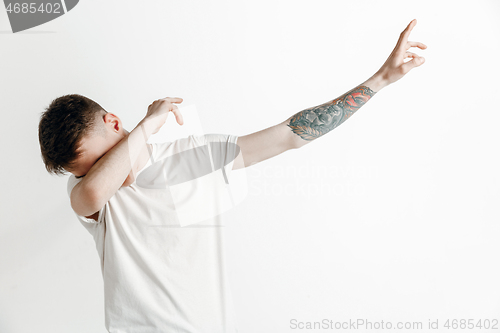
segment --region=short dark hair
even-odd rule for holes
[[[41,150],[42,159],[48,172],[57,175],[64,175],[67,168],[73,166],[76,159],[81,153],[79,150],[82,138],[89,134],[90,135],[98,134],[105,136],[104,127],[96,122],[98,115],[108,113],[98,103],[84,96],[77,94],[69,94],[54,99],[41,115],[39,124],[38,133]]]

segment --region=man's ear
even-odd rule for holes
[[[104,122],[106,126],[111,126],[113,130],[113,131],[120,132],[121,127],[121,122],[120,120],[115,114],[108,112],[103,117]]]

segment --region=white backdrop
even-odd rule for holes
[[[391,1],[117,1],[82,0],[71,12],[41,26],[12,35],[5,10],[0,9],[1,168],[0,281],[0,332],[104,332],[102,277],[94,241],[73,215],[66,192],[67,177],[49,176],[42,163],[37,132],[39,115],[53,98],[75,92],[90,97],[121,118],[129,132],[141,120],[152,100],[167,96],[184,98],[184,105],[196,105],[205,133],[228,133],[241,136],[272,126],[304,109],[334,99],[365,81],[378,70],[392,51],[402,31],[414,17],[418,21],[409,39],[426,43],[428,50],[412,49],[427,59],[425,64],[377,94],[347,122],[316,141],[248,168],[249,195],[243,203],[227,214],[229,239],[227,251],[240,332],[296,332],[291,323],[327,320],[342,322],[363,319],[376,323],[421,322],[425,332],[429,321],[439,320],[440,331],[447,319],[500,319],[499,212],[500,186],[498,150],[500,117],[498,107],[500,1],[427,1],[411,2]]]

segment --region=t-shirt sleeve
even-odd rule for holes
[[[241,200],[242,195],[238,195],[242,182],[238,172],[232,172],[235,158],[239,156],[240,150],[237,144],[238,136],[230,134],[209,133],[211,134],[195,134],[159,145],[151,165],[145,169],[137,176],[136,185],[151,193],[158,189],[158,196],[164,195],[171,203],[168,208],[169,213],[175,213],[175,217],[171,217],[182,227],[200,222],[213,223],[213,218],[234,207],[236,202]]]
[[[80,215],[73,211],[77,217],[81,222],[90,223],[99,223],[103,222],[105,205],[104,205],[99,212],[98,221],[96,221],[93,219]],[[68,197],[71,198],[71,192],[74,187],[83,179],[81,178],[77,178],[75,177],[77,176],[71,175],[68,180],[67,185],[67,189]]]
[[[214,170],[222,169],[222,172],[226,183],[228,185],[234,162],[240,151],[237,142],[238,136],[231,134],[224,134],[210,133],[202,136],[209,148]]]

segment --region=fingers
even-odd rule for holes
[[[404,59],[409,58],[417,58],[420,57],[416,54],[411,52],[406,52],[405,57]]]
[[[182,103],[183,99],[182,98],[174,97],[168,97],[164,98],[164,99],[171,103]]]
[[[173,112],[175,116],[176,120],[179,125],[183,125],[184,121],[183,122],[183,117],[178,107],[171,103],[180,103],[182,102],[182,98],[172,98],[166,97],[168,98],[161,99],[159,100],[165,102],[170,103],[170,106],[168,107],[169,111]],[[175,102],[177,101],[175,100],[181,100],[179,101]]]
[[[412,52],[406,51],[403,59],[410,58],[414,58],[412,59],[416,61],[413,63],[417,66],[414,66],[411,68],[419,66],[425,62],[425,58],[418,55]],[[424,44],[419,42],[409,42],[407,43],[411,45],[407,47],[409,48],[411,46],[418,47],[422,49],[426,49],[428,47]]]
[[[417,21],[416,19],[413,19],[402,33],[402,38],[404,43],[408,42],[408,38],[411,32],[415,25],[416,25]]]
[[[401,68],[404,74],[408,73],[410,70],[416,67],[420,66],[425,62],[425,58],[415,55],[415,57],[414,57],[410,55],[409,57],[413,57],[413,59],[412,60],[405,63],[401,66]]]
[[[171,111],[173,112],[176,118],[176,120],[179,125],[183,125],[184,122],[183,119],[182,115],[177,107],[177,106],[174,105]]]
[[[176,118],[177,123],[181,125],[184,123],[182,113],[181,115],[180,111],[176,105],[172,104],[173,103],[182,103],[183,99],[182,98],[174,97],[164,97],[166,98],[159,99],[154,101],[149,107],[156,103],[161,103],[165,102],[170,103],[170,106],[168,106],[169,111],[173,112]]]
[[[418,42],[409,41],[406,46],[408,50],[411,47],[417,47],[423,50],[427,48],[428,47],[424,44],[420,42]]]
[[[416,19],[413,19],[401,34],[397,44],[397,48],[399,48],[402,46],[406,46],[411,31],[416,24]]]
[[[154,101],[152,104],[155,102],[164,101],[166,101],[170,103],[182,103],[183,101],[183,99],[182,98],[174,97],[164,97],[166,98],[159,99]]]

